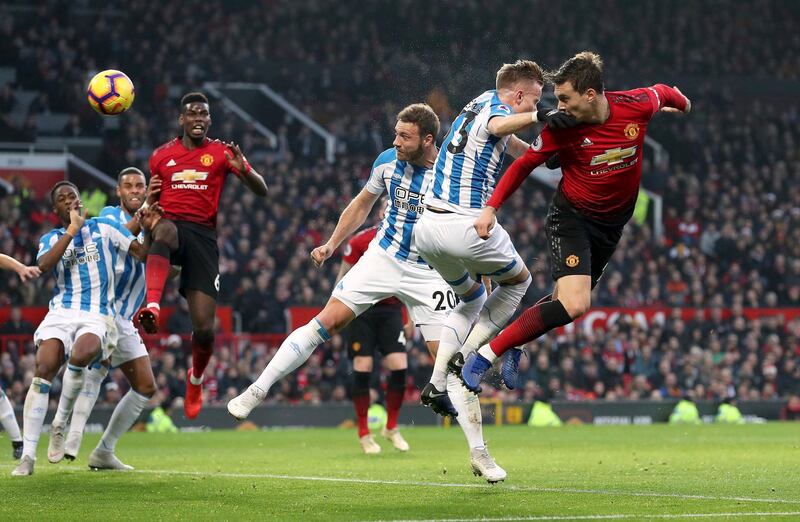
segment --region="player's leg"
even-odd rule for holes
[[[400,309],[395,309],[384,315],[382,332],[383,336],[379,343],[380,349],[384,355],[383,363],[390,372],[387,387],[386,398],[387,422],[381,434],[392,443],[394,447],[400,451],[407,451],[411,448],[401,435],[397,426],[399,414],[405,396],[408,361],[405,345],[405,339],[403,332],[402,314]]]
[[[166,219],[161,219],[151,232],[151,243],[146,262],[146,290],[145,305],[137,314],[137,319],[147,333],[156,333],[158,329],[158,321],[160,309],[160,304],[165,284],[169,276],[171,266],[170,259],[171,255],[179,249],[178,229],[174,222]]]
[[[184,414],[189,419],[195,419],[202,407],[202,385],[204,372],[213,353],[215,336],[214,331],[214,325],[216,314],[216,298],[200,290],[187,290],[185,292],[192,324],[191,354],[192,364],[187,373],[187,384],[184,402]]]
[[[72,413],[75,402],[83,387],[85,380],[85,374],[91,364],[96,361],[101,352],[102,341],[97,332],[89,332],[82,328],[76,333],[77,338],[73,344],[66,369],[63,375],[61,393],[56,413],[51,425],[50,439],[48,449],[48,460],[52,463],[60,462],[64,458],[65,452],[66,424]]]
[[[8,435],[12,443],[12,454],[14,459],[20,459],[22,451],[22,438],[19,426],[12,406],[8,398],[2,389],[0,389],[0,423]]]
[[[121,400],[115,408],[111,418],[97,446],[89,456],[88,464],[91,469],[106,469],[129,470],[134,468],[123,463],[115,456],[116,444],[120,437],[131,428],[152,396],[155,394],[156,386],[149,356],[145,353],[138,357],[120,364],[119,367],[131,385],[131,388]]]
[[[381,249],[368,250],[337,285],[324,309],[310,322],[291,333],[281,345],[277,352],[257,380],[244,392],[228,403],[228,410],[231,415],[240,420],[244,419],[265,397],[273,384],[299,367],[307,360],[316,348],[377,302],[387,297],[394,295],[396,283],[400,278],[400,266]]]
[[[513,390],[517,387],[519,375],[519,366],[520,360],[524,352],[524,346],[509,349],[505,354],[501,368],[501,377],[504,384],[509,390]],[[552,293],[543,297],[533,305],[535,306],[552,300],[556,294]]]
[[[99,395],[102,383],[108,373],[107,362],[92,364],[85,372],[84,385],[75,401],[64,448],[64,457],[72,461],[77,457],[81,443],[85,426]]]
[[[36,370],[24,402],[23,417],[23,452],[21,462],[11,473],[15,476],[24,476],[33,474],[37,446],[48,407],[51,382],[64,362],[65,358],[64,342],[58,338],[48,338],[40,341],[35,335],[38,347],[36,354]],[[47,336],[45,331],[41,337]]]
[[[348,325],[345,331],[347,338],[348,352],[353,362],[353,378],[351,390],[351,394],[357,421],[357,433],[362,450],[367,454],[375,454],[380,453],[381,449],[370,433],[368,422],[368,412],[370,405],[370,383],[374,361],[374,352],[377,336],[372,323],[369,319],[372,308]]]

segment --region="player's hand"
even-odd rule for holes
[[[162,179],[158,176],[153,176],[150,181],[147,188],[146,203],[148,206],[152,206],[158,201],[160,194],[162,186]]]
[[[551,156],[546,160],[545,164],[548,169],[553,170],[560,168],[561,164],[560,163],[560,159],[558,154],[555,154]]]
[[[17,274],[18,274],[22,282],[34,279],[40,276],[41,272],[39,268],[35,266],[23,266],[17,270]]]
[[[74,237],[79,233],[85,222],[87,215],[87,210],[81,203],[77,208],[70,210],[70,223],[67,228],[67,232]]]
[[[496,222],[496,209],[488,206],[483,208],[479,216],[474,223],[474,227],[479,237],[485,240],[489,238],[491,231],[494,227]]]
[[[233,142],[224,142],[230,151],[224,151],[229,164],[240,176],[245,174],[245,158],[238,145]]]
[[[661,108],[659,112],[669,113],[673,113],[688,114],[691,110],[691,103],[688,97],[681,92],[677,86],[673,86],[673,89],[683,96],[686,100],[686,110],[682,111],[676,108],[666,106]]]
[[[326,243],[312,250],[311,255],[312,260],[316,267],[321,267],[328,258],[330,258],[334,250],[331,246]]]
[[[141,211],[141,215],[139,218],[141,225],[144,229],[148,231],[153,229],[157,225],[160,220],[162,216],[162,212],[160,206],[156,205],[154,207],[150,207]]]
[[[546,124],[551,128],[562,129],[574,127],[578,125],[579,123],[575,117],[563,111],[552,108],[545,108],[537,111],[536,116],[537,121]]]

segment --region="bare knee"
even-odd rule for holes
[[[354,371],[361,372],[371,372],[373,368],[373,357],[358,356],[353,358],[353,367]]]
[[[134,386],[132,383],[132,387],[136,393],[145,397],[150,398],[155,394],[156,388],[155,383],[152,379],[143,383],[136,383]]]
[[[591,297],[589,293],[585,295],[561,295],[558,299],[570,317],[574,320],[582,316],[590,309],[591,303]]]
[[[55,366],[46,362],[39,362],[36,367],[36,371],[35,376],[43,379],[47,381],[52,381],[57,373],[60,366]]]
[[[165,244],[173,251],[178,248],[178,234],[176,225],[171,220],[161,219],[151,232],[153,242],[160,242]]]

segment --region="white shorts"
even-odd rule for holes
[[[488,239],[484,240],[479,237],[473,225],[476,217],[452,213],[444,214],[425,211],[414,228],[414,239],[421,256],[448,282],[463,280],[465,273],[479,281],[481,276],[487,276],[498,283],[517,276],[524,270],[525,264],[514,247],[508,234],[500,224],[496,223]]]
[[[450,311],[456,304],[455,294],[436,271],[426,266],[416,265],[396,260],[379,247],[370,246],[363,256],[345,275],[333,291],[332,296],[341,301],[358,316],[374,304],[386,298],[394,296],[404,303],[412,320],[420,329],[426,341],[435,341],[439,339],[441,327]]]
[[[95,334],[101,341],[102,360],[109,358],[115,349],[117,340],[116,328],[113,318],[99,314],[77,310],[57,308],[49,311],[34,333],[34,342],[38,349],[41,342],[50,339],[58,339],[63,343],[66,359],[69,359],[74,342],[81,336],[87,333]]]
[[[126,320],[117,318],[115,322],[116,323],[117,337],[116,349],[111,354],[111,365],[116,368],[127,362],[141,357],[148,356],[147,350],[140,336],[138,331],[131,320]]]

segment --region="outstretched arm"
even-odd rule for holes
[[[381,194],[375,194],[364,188],[350,203],[343,211],[335,228],[331,236],[326,243],[316,248],[311,253],[311,257],[317,267],[322,266],[325,260],[329,258],[342,242],[346,238],[363,225],[375,203],[379,198]]]
[[[0,254],[0,268],[15,271],[23,282],[25,282],[30,279],[34,279],[40,275],[41,273],[38,267],[32,266],[27,266],[10,256],[4,254]]]
[[[264,179],[245,159],[238,145],[233,142],[226,143],[231,152],[226,151],[225,154],[231,167],[249,190],[260,197],[266,197],[267,193],[267,186]]]

